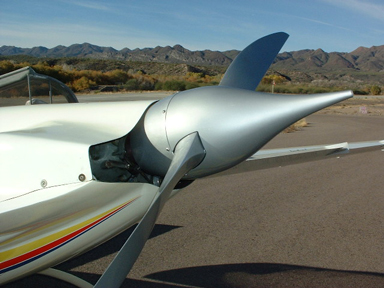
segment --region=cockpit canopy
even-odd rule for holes
[[[25,104],[30,105],[38,104],[69,103],[78,103],[78,100],[72,90],[63,83],[56,79],[49,76],[36,73],[32,68],[28,66],[0,76],[0,98],[23,97],[27,100]]]

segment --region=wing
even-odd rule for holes
[[[211,177],[227,175],[241,173],[263,169],[289,165],[325,159],[325,158],[335,156],[348,155],[382,149],[384,152],[384,140],[378,140],[376,141],[372,141],[349,143],[346,142],[337,144],[296,147],[272,149],[266,149],[260,150],[245,161],[230,169],[217,174],[212,175]]]

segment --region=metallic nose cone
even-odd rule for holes
[[[193,132],[198,132],[206,152],[206,157],[202,163],[186,175],[183,179],[193,179],[210,175],[232,167],[245,160],[256,152],[277,134],[290,125],[300,119],[323,108],[353,96],[351,91],[324,94],[304,95],[285,95],[258,93],[253,91],[222,86],[216,87],[207,87],[186,91],[160,101],[150,107],[142,120],[132,132],[131,140],[134,157],[143,170],[154,175],[164,176],[173,157],[172,151],[180,139]]]

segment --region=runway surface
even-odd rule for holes
[[[196,181],[167,203],[149,240],[122,287],[316,287],[384,287],[384,152],[377,151],[367,153],[228,176],[202,179]],[[314,115],[307,118],[309,126],[298,132],[278,135],[267,147],[272,148],[384,139],[384,117]],[[130,229],[101,246],[77,258],[62,264],[57,267],[69,271],[94,284],[133,229]],[[73,287],[64,283],[42,276],[33,276],[3,287]]]

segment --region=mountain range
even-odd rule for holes
[[[67,46],[58,46],[51,49],[44,47],[22,48],[11,46],[0,46],[0,59],[15,59],[21,55],[46,59],[65,66],[69,69],[86,70],[97,70],[106,71],[112,69],[123,69],[131,72],[140,71],[147,74],[168,75],[184,75],[188,72],[201,72],[211,75],[222,74],[240,51],[232,50],[222,52],[209,50],[197,51],[191,51],[179,45],[172,46],[138,49],[131,50],[127,48],[117,50],[111,47],[102,47],[86,43]],[[360,87],[367,85],[384,85],[384,45],[367,48],[360,47],[351,52],[326,52],[321,49],[313,50],[309,49],[279,53],[266,74],[276,74],[284,77],[293,83],[310,83],[321,86]],[[90,58],[95,61],[85,61]]]
[[[240,52],[238,51],[233,51],[221,52],[208,50],[200,51],[191,51],[179,45],[162,47],[158,46],[154,48],[134,49],[125,48],[121,50],[117,50],[111,47],[102,47],[86,43],[81,44],[74,44],[68,47],[64,46],[59,46],[49,49],[45,47],[21,48],[13,46],[4,46],[0,47],[0,55],[6,56],[15,55],[27,55],[41,58],[44,57],[50,58],[73,57],[104,59],[117,60],[134,61],[149,62],[182,63],[204,65],[229,65],[234,57]]]
[[[162,47],[158,46],[154,48],[134,49],[125,48],[121,50],[117,50],[111,47],[102,47],[86,43],[82,44],[74,44],[70,46],[59,46],[49,49],[45,47],[21,48],[13,46],[4,46],[0,47],[0,55],[4,56],[17,55],[27,55],[42,58],[78,57],[84,58],[107,59],[129,61],[151,62],[174,63],[183,63],[193,65],[207,65],[228,66],[240,51],[233,50],[221,52],[208,50],[198,51],[191,51],[179,45]],[[310,71],[319,69],[332,71],[349,70],[376,72],[384,72],[384,45],[380,46],[374,46],[370,48],[360,47],[350,53],[340,52],[335,52],[327,53],[321,49],[313,50],[308,49],[296,51],[279,53],[271,68],[275,69],[292,70],[303,70]]]

